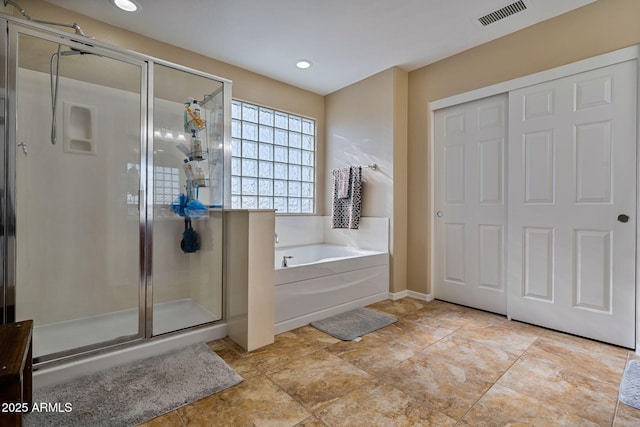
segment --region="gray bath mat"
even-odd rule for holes
[[[364,308],[357,308],[357,309],[336,315],[323,320],[312,322],[311,326],[339,339],[347,341],[353,340],[365,334],[387,326],[398,321],[395,317]]]
[[[632,360],[626,365],[620,386],[619,395],[619,400],[623,403],[640,410],[640,361],[636,360]]]
[[[33,403],[59,404],[42,412],[33,412],[24,416],[24,425],[41,427],[48,426],[131,426],[145,421],[242,382],[242,378],[205,344],[201,343],[196,345],[89,375],[64,384],[48,386],[35,390],[33,396]]]

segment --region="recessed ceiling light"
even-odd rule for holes
[[[311,67],[311,63],[309,61],[305,60],[301,60],[296,63],[296,66],[301,69],[306,69],[310,67]]]
[[[114,4],[119,8],[125,11],[129,12],[133,12],[137,10],[138,9],[138,5],[132,1],[130,0],[113,0]]]

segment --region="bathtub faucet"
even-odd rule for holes
[[[288,267],[287,259],[290,259],[294,257],[292,256],[283,256],[282,263],[282,267]]]

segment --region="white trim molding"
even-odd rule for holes
[[[553,80],[575,74],[618,63],[640,58],[640,45],[635,45],[629,47],[617,50],[568,64],[507,81],[455,95],[435,101],[429,102],[429,110],[432,111],[507,92],[517,89]]]
[[[407,297],[424,301],[431,301],[434,299],[432,294],[427,294],[409,290],[404,290],[396,293],[389,292],[389,299],[395,301]]]
[[[408,296],[408,290],[404,290],[402,291],[394,293],[390,292],[389,291],[388,298],[389,299],[394,301],[397,300],[404,298]]]
[[[407,296],[410,298],[416,299],[429,302],[434,300],[434,297],[432,293],[427,294],[409,290],[408,292],[407,290]]]

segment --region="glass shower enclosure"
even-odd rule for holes
[[[153,304],[147,307],[147,312],[153,315],[153,330],[155,334],[168,332],[222,319],[222,225],[224,150],[224,83],[217,82],[164,65],[154,64],[153,131],[153,191],[153,199],[148,201],[153,203],[153,275]]]
[[[42,363],[95,352],[223,320],[222,225],[226,183],[224,178],[231,83],[214,76],[86,39],[8,18],[6,76],[7,100],[4,154],[3,245],[3,322],[34,319],[34,362]]]

